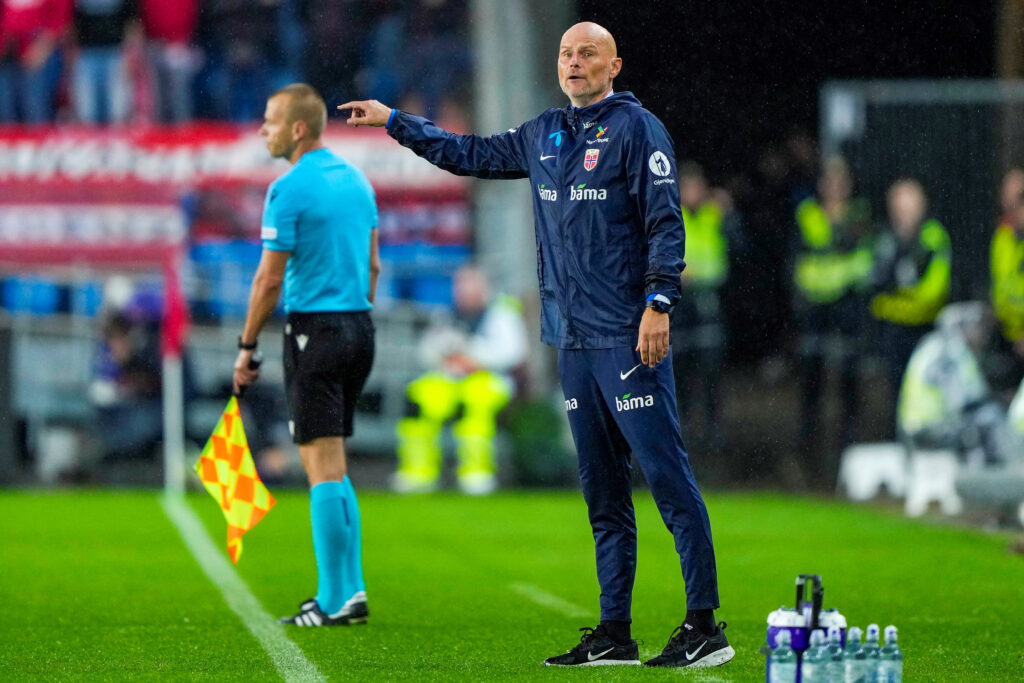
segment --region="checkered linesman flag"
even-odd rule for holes
[[[233,395],[229,401],[222,415],[195,465],[195,469],[207,490],[220,506],[228,524],[227,537],[227,548],[232,561],[237,564],[242,551],[242,535],[257,524],[275,504],[275,500],[259,477],[246,438],[237,400]]]

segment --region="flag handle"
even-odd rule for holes
[[[259,370],[263,360],[262,351],[257,350],[251,355],[248,367],[251,370]],[[237,393],[233,394],[239,399],[243,397],[247,390],[249,385],[242,385]]]

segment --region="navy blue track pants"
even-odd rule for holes
[[[636,564],[636,526],[631,494],[631,453],[635,455],[665,523],[672,535],[680,558],[688,610],[719,607],[715,560],[708,514],[691,469],[681,435],[677,416],[671,355],[653,369],[642,365],[638,351],[626,347],[609,349],[559,349],[559,370],[570,425],[578,454],[580,480],[595,540],[602,620],[631,620],[630,611]]]

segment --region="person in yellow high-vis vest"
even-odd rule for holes
[[[858,410],[859,361],[863,312],[863,291],[870,277],[872,260],[870,208],[865,200],[853,196],[853,180],[846,162],[839,157],[827,160],[818,184],[818,195],[800,202],[796,211],[797,242],[794,267],[795,307],[800,330],[799,355],[801,374],[802,416],[799,433],[799,446],[806,474],[816,482],[830,484],[836,470],[835,457],[821,460],[820,447],[831,440],[821,430],[820,412],[823,408],[824,371],[826,359],[839,366],[841,377],[841,441],[843,446],[854,439]]]
[[[726,341],[726,332],[721,309],[721,293],[729,274],[729,249],[743,237],[735,212],[730,212],[720,199],[714,196],[701,166],[690,160],[679,165],[680,204],[686,232],[685,258],[687,266],[682,273],[682,295],[674,310],[671,325],[671,339],[677,401],[681,424],[686,428],[689,409],[696,402],[702,409],[702,424],[697,436],[713,449],[723,447],[724,438],[718,424],[718,385]],[[700,380],[700,392],[695,391],[692,382],[693,377]]]
[[[950,239],[944,227],[936,219],[927,217],[927,200],[923,187],[916,179],[904,178],[893,183],[888,192],[887,201],[889,219],[887,229],[881,232],[876,242],[873,293],[869,306],[877,325],[877,350],[886,369],[892,398],[889,438],[895,435],[896,398],[904,371],[917,343],[929,332],[940,311],[949,299],[951,284],[951,254]]]
[[[1024,191],[1020,191],[1017,196],[1016,204],[1012,206],[993,235],[990,252],[991,304],[999,324],[1000,334],[996,342],[996,353],[1001,361],[998,382],[1000,389],[1016,386],[1024,376]]]
[[[497,429],[497,416],[513,396],[514,386],[510,373],[524,362],[528,348],[527,334],[519,301],[509,296],[491,298],[489,281],[482,270],[469,266],[458,269],[454,278],[455,316],[434,325],[427,331],[420,343],[420,358],[429,371],[408,384],[407,397],[412,414],[397,423],[398,467],[392,479],[394,489],[400,492],[421,492],[434,490],[439,482],[442,466],[441,434],[444,424],[452,419],[459,463],[456,472],[460,489],[466,493],[477,495],[490,493],[497,485],[494,441]]]
[[[1011,430],[1013,426],[1005,408],[993,395],[982,371],[979,355],[991,332],[991,316],[982,302],[961,302],[944,307],[934,330],[923,337],[912,354],[903,377],[898,404],[898,432],[911,450],[952,449],[969,461],[980,465],[1005,463],[1021,458]]]

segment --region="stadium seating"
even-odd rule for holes
[[[880,494],[883,486],[891,496],[902,497],[905,493],[907,482],[907,456],[905,447],[900,443],[879,443],[857,444],[847,448],[842,455],[839,474],[839,486],[844,489],[848,498],[857,501],[869,500]]]
[[[908,516],[917,517],[925,513],[930,503],[937,502],[945,515],[957,515],[963,510],[963,503],[956,490],[955,484],[960,465],[955,452],[947,450],[916,450],[909,455],[909,463],[905,507],[905,512]]]

